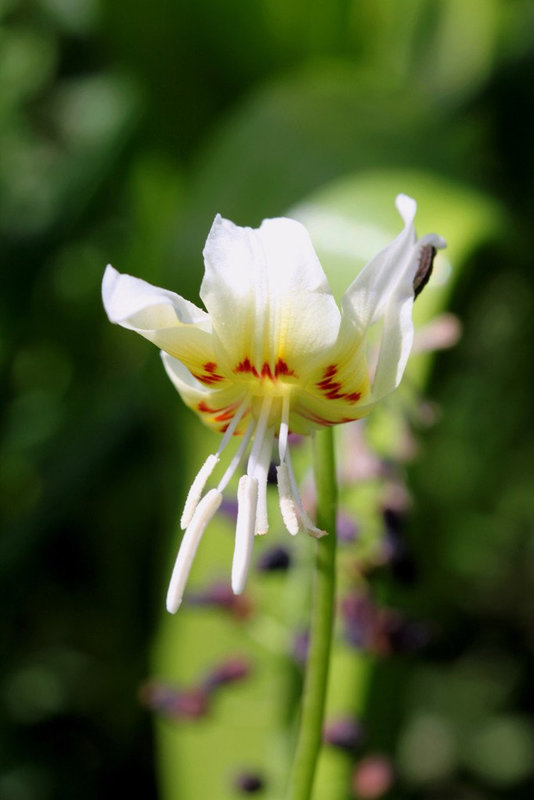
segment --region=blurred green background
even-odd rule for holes
[[[0,229],[3,287],[0,297],[0,346],[2,414],[0,449],[1,534],[0,797],[4,800],[67,800],[135,794],[159,798],[151,717],[138,700],[139,687],[153,672],[151,648],[159,627],[178,515],[188,479],[208,445],[165,377],[154,348],[108,324],[100,303],[100,280],[106,263],[197,300],[204,240],[216,212],[248,226],[301,206],[339,180],[364,180],[372,188],[392,175],[434,177],[427,193],[442,216],[425,215],[425,225],[454,241],[459,196],[474,221],[457,266],[450,307],[463,321],[461,344],[434,360],[427,393],[440,407],[437,423],[421,433],[419,451],[407,470],[414,502],[405,533],[412,566],[409,583],[390,568],[375,579],[390,603],[422,621],[432,634],[423,650],[378,659],[367,702],[370,727],[366,747],[393,759],[397,780],[389,797],[431,800],[531,799],[534,791],[534,537],[532,393],[533,273],[531,265],[534,169],[531,117],[534,98],[534,4],[528,0],[312,0],[223,0],[128,2],[121,0],[0,0]]]

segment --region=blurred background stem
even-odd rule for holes
[[[314,585],[313,590],[310,629],[310,642],[295,758],[288,793],[288,800],[310,800],[318,757],[320,751],[333,630],[336,574],[336,514],[337,492],[333,432],[328,428],[318,432],[314,438],[315,477],[317,490],[317,525],[329,534],[316,542]]]

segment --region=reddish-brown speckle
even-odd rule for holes
[[[248,356],[234,368],[234,373],[239,374],[250,374],[257,378],[266,379],[274,381],[281,376],[287,376],[296,377],[294,371],[290,369],[288,365],[283,359],[279,358],[274,367],[274,374],[268,362],[263,362],[260,373],[251,362]]]
[[[259,377],[256,368],[252,365],[248,356],[244,360],[240,362],[234,370],[235,373],[239,374],[246,373],[250,373],[255,377]]]
[[[203,401],[202,401],[197,404],[197,410],[202,413],[205,413],[214,414],[218,413],[221,409],[217,408],[213,408],[211,407]]]
[[[207,362],[202,366],[203,372],[201,373],[192,373],[195,378],[205,385],[211,385],[224,380],[224,376],[219,374],[216,372],[217,366],[215,362]]]
[[[283,359],[279,358],[275,366],[274,371],[275,378],[281,375],[296,377],[294,371],[289,368],[287,364]]]
[[[230,420],[234,417],[235,412],[235,408],[231,407],[216,416],[215,416],[214,420],[218,422]]]
[[[273,380],[273,376],[269,365],[266,361],[264,363],[261,370],[261,377],[263,378],[267,378],[271,380]]]
[[[361,392],[345,392],[341,391],[343,387],[342,382],[332,380],[337,373],[337,365],[333,364],[328,366],[324,369],[322,379],[315,384],[318,389],[322,392],[327,399],[332,400],[342,400],[350,404],[357,402],[361,396]]]

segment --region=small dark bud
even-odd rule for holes
[[[264,551],[257,560],[256,568],[261,572],[280,571],[284,571],[288,570],[292,563],[290,552],[287,548],[281,546],[277,546]]]
[[[405,517],[403,513],[391,508],[384,508],[383,513],[385,532],[383,545],[384,561],[390,564],[394,578],[405,584],[413,584],[417,579],[418,575],[416,563],[408,549],[404,533],[404,523]]]
[[[429,244],[428,245],[424,245],[420,248],[419,261],[416,273],[413,281],[414,297],[416,299],[426,285],[432,273],[434,259],[437,251],[435,247]]]
[[[250,673],[250,664],[243,658],[237,657],[221,663],[211,670],[203,683],[204,690],[210,692],[222,686],[239,681],[247,677]]]
[[[384,633],[388,643],[391,652],[402,653],[411,653],[419,651],[427,645],[431,638],[429,628],[423,623],[407,619],[397,612],[390,612],[384,623]]]
[[[363,739],[363,732],[361,724],[354,717],[343,717],[330,721],[326,726],[323,735],[323,740],[325,743],[342,750],[352,753],[357,750],[362,743]]]
[[[267,479],[268,484],[273,486],[277,486],[277,470],[275,462],[271,462],[268,470]]]
[[[235,788],[240,792],[244,794],[252,794],[261,792],[264,789],[265,785],[264,779],[259,775],[251,772],[244,772],[237,776],[234,782]]]

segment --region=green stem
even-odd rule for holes
[[[316,542],[315,567],[312,602],[309,652],[303,692],[300,724],[292,773],[287,796],[288,800],[307,800],[311,798],[316,767],[321,746],[323,724],[334,617],[336,549],[336,513],[337,491],[333,435],[332,428],[325,428],[316,434],[314,441],[315,475],[317,494],[317,525],[330,533]]]

